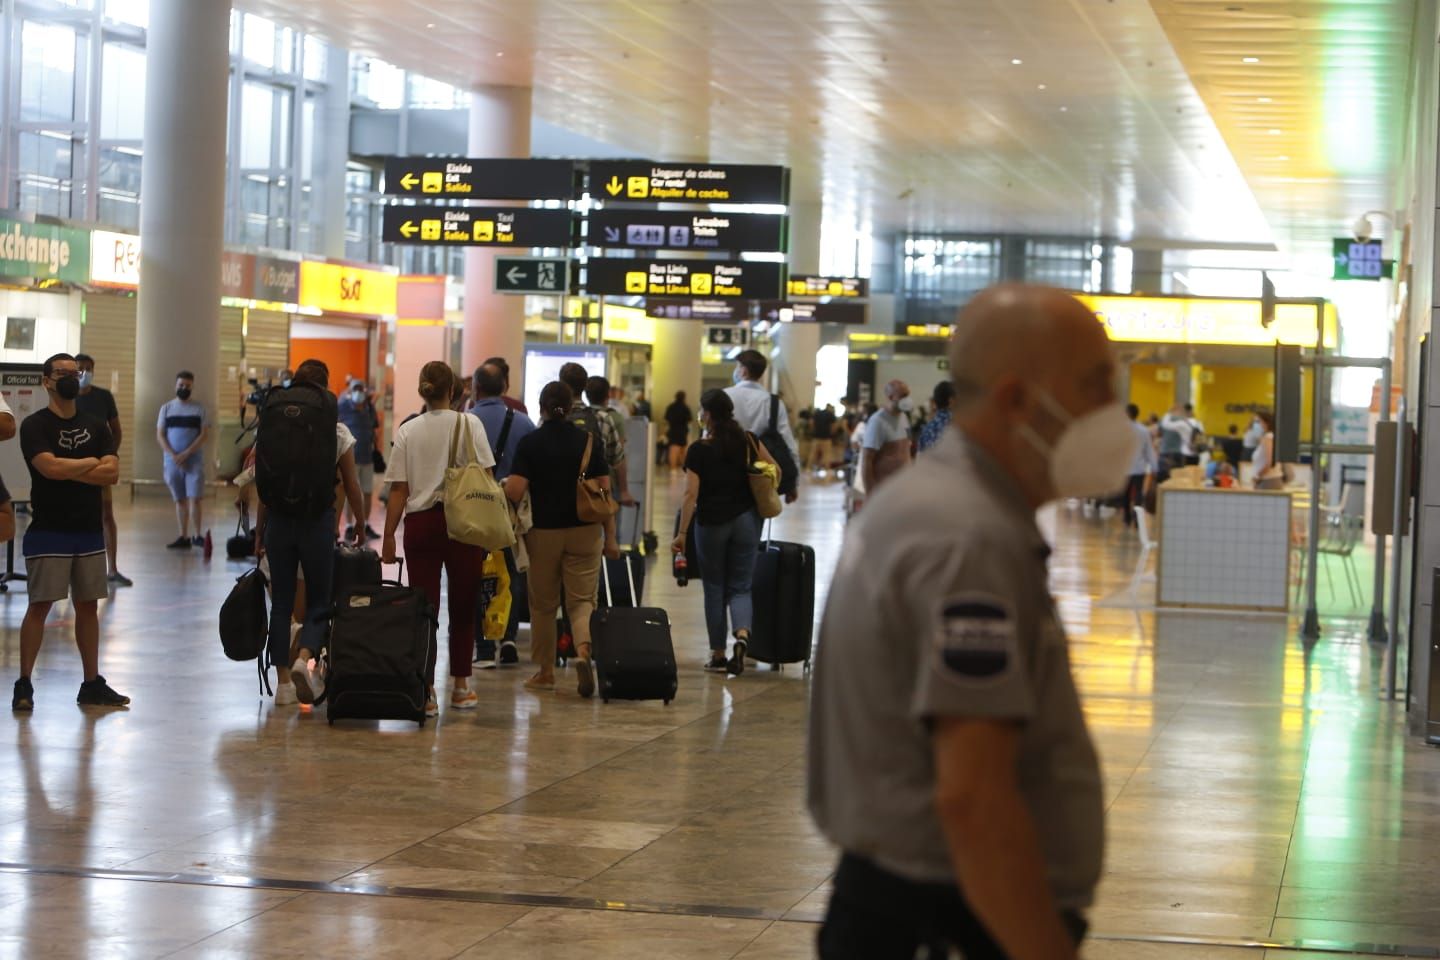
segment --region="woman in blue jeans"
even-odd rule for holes
[[[751,589],[761,532],[761,522],[749,484],[749,465],[756,458],[774,462],[765,447],[736,424],[732,400],[723,390],[711,389],[702,396],[700,420],[705,432],[702,440],[690,446],[685,459],[687,484],[678,533],[671,551],[683,554],[692,518],[695,522],[709,644],[711,655],[704,669],[736,675],[742,673],[753,616]],[[727,636],[734,634],[733,655],[726,659]]]

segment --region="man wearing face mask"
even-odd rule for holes
[[[29,605],[21,625],[20,675],[13,688],[12,711],[27,712],[35,708],[31,677],[44,638],[45,622],[53,604],[68,599],[72,603],[75,639],[82,661],[84,679],[76,701],[86,706],[123,707],[131,701],[110,688],[98,671],[98,600],[107,596],[105,545],[102,523],[101,488],[117,483],[120,465],[106,424],[77,410],[76,400],[80,391],[77,363],[70,354],[57,354],[44,361],[43,376],[50,404],[25,418],[20,432],[21,449],[30,474],[32,519],[23,539]]]
[[[348,428],[355,439],[354,451],[357,473],[366,513],[364,519],[351,516],[345,539],[353,539],[356,527],[363,528],[366,540],[377,539],[381,535],[370,526],[368,519],[373,502],[374,470],[374,453],[377,441],[378,417],[374,406],[368,395],[363,381],[353,380],[338,403],[338,420]]]
[[[736,358],[736,366],[732,376],[735,385],[725,389],[734,407],[734,419],[744,430],[755,435],[772,455],[781,469],[782,478],[780,490],[788,504],[798,499],[798,481],[801,458],[785,403],[778,395],[772,395],[761,382],[768,368],[768,361],[758,350],[743,350]]]
[[[157,440],[164,452],[164,478],[175,502],[179,538],[167,546],[172,549],[187,549],[192,546],[203,546],[202,525],[202,507],[205,477],[203,448],[210,431],[210,420],[207,407],[191,399],[194,385],[194,374],[185,369],[176,375],[175,398],[162,405],[158,415],[156,432]],[[189,525],[192,516],[194,525],[192,536]]]
[[[117,405],[112,392],[94,384],[95,360],[89,354],[75,354],[79,377],[80,393],[76,400],[77,409],[82,413],[106,423],[109,428],[115,455],[119,455],[122,437],[122,427]],[[118,528],[115,520],[113,501],[113,486],[102,486],[103,520],[106,542],[108,581],[119,587],[133,586],[133,581],[118,571]]]
[[[881,484],[912,462],[912,451],[910,415],[915,408],[908,385],[901,380],[893,380],[884,387],[887,404],[867,420],[862,447],[861,474],[866,497],[872,497]]]
[[[1064,291],[1010,284],[982,292],[960,313],[950,348],[953,427],[932,451],[887,484],[852,524],[830,592],[819,641],[810,718],[809,808],[822,832],[843,851],[819,945],[824,960],[910,960],[923,944],[933,956],[1074,960],[1103,861],[1103,802],[1099,767],[1071,672],[1068,645],[1047,585],[1048,548],[1034,520],[1037,508],[1058,498],[1108,495],[1122,487],[1137,442],[1115,390],[1116,368],[1106,335],[1096,316]]]

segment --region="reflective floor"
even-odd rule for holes
[[[478,711],[443,711],[437,725],[325,723],[323,710],[276,709],[257,695],[253,666],[226,661],[215,633],[216,608],[242,566],[163,550],[173,533],[169,504],[146,498],[120,506],[122,568],[137,584],[103,606],[103,672],[135,702],[127,713],[89,713],[73,703],[81,672],[63,618],[57,612],[37,674],[34,716],[0,719],[0,753],[9,775],[0,805],[0,957],[118,957],[689,958],[808,958],[834,858],[802,810],[806,678],[798,668],[723,678],[700,672],[705,647],[698,584],[678,589],[663,571],[647,582],[647,600],[669,609],[682,662],[681,696],[673,705],[582,702],[568,685],[544,697],[521,690],[524,668],[477,673]],[[1222,958],[1440,955],[1440,871],[1432,851],[1440,832],[1440,754],[1402,736],[1397,713],[1373,696],[1379,663],[1351,623],[1334,624],[1308,658],[1284,620],[1139,612],[1118,602],[1136,554],[1121,530],[1061,512],[1054,573],[1089,714],[1104,756],[1109,802],[1109,860],[1087,958]],[[814,543],[822,572],[834,564],[842,540],[840,488],[816,486],[776,524],[775,536]],[[24,593],[0,597],[5,679],[15,675]],[[672,508],[660,506],[656,526],[666,535]]]

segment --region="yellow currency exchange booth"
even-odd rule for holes
[[[1261,324],[1261,307],[1259,299],[1077,295],[1102,319],[1128,373],[1128,398],[1140,408],[1142,418],[1167,412],[1181,398],[1188,398],[1210,436],[1224,436],[1232,424],[1243,434],[1256,408],[1274,409],[1273,348],[1277,342],[1313,349],[1317,335],[1315,306],[1288,304],[1277,305],[1275,321],[1268,327]],[[1323,305],[1325,347],[1332,350],[1337,342],[1337,317],[1333,303]],[[1304,405],[1302,437],[1307,440],[1311,422],[1309,369],[1305,369],[1302,393]]]

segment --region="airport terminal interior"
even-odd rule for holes
[[[923,889],[964,898],[1003,956],[1202,960],[1440,957],[1440,645],[1431,616],[1440,587],[1440,285],[1440,4],[1430,0],[14,0],[0,0],[0,389],[19,434],[0,415],[0,476],[16,525],[0,574],[0,662],[15,708],[0,730],[0,958],[901,958],[822,936],[852,902],[833,896],[841,856],[900,867],[885,849],[847,850],[818,822],[814,706],[837,672],[825,655],[894,535],[864,519],[975,447],[968,373],[988,366],[957,346],[993,286],[1058,288],[1102,323],[1116,367],[1101,415],[1128,403],[1137,465],[1109,463],[1114,485],[1064,496],[1058,435],[1096,423],[1050,397],[1047,500],[1036,512],[1049,581],[1010,588],[1051,594],[1098,767],[1104,855],[1093,897],[1004,902],[1022,869],[1058,870],[1022,844],[1012,870],[976,874],[973,850],[947,832],[955,869]],[[565,567],[567,604],[598,594],[593,667],[567,614],[557,663],[534,663],[536,589],[456,526],[487,470],[441,472],[419,439],[428,425],[555,413],[541,391],[578,363],[590,379],[585,405],[519,442],[487,427],[481,444],[552,518],[542,464],[581,428],[609,469],[621,558]],[[272,560],[315,531],[328,572],[334,539],[364,540],[379,559],[397,522],[402,586],[352,580],[299,633],[325,649],[258,677],[267,623],[243,618],[262,505]],[[940,792],[907,819],[885,800],[945,774],[953,718],[917,714],[904,734],[935,750],[898,782],[893,767],[849,770],[859,816],[910,842],[955,814]],[[978,627],[942,592],[899,592],[890,601],[943,609],[935,638],[882,627],[858,646],[878,676],[936,645],[933,670],[968,670],[953,644],[1015,641],[1015,625]],[[776,476],[748,468],[741,514],[716,522],[708,471],[728,411],[779,453]],[[753,633],[730,663],[708,663],[722,600],[753,580]],[[460,549],[438,603],[437,683],[425,690],[425,571]],[[723,527],[744,574],[671,545],[698,489],[701,553]],[[1014,912],[1049,930],[1062,907],[1087,930],[1073,954],[1037,951]],[[1051,702],[1023,730],[1023,791],[1060,753],[1030,739]],[[477,652],[446,641],[460,596],[475,596]],[[912,703],[847,702],[844,731],[913,707]],[[1068,801],[1040,792],[1005,818],[1042,824]],[[297,485],[319,450],[322,505],[306,513]],[[278,450],[289,419],[321,425],[321,443]],[[964,945],[935,935],[904,958],[965,957]],[[370,515],[327,525],[353,480]],[[559,550],[545,519],[507,554]],[[558,483],[577,529],[598,500]],[[304,407],[318,360],[338,401]],[[937,564],[974,546],[930,534]],[[98,608],[99,674],[81,660]],[[447,402],[432,393],[441,363],[459,375]],[[340,427],[333,492],[327,415]],[[467,699],[446,678],[472,669]]]

